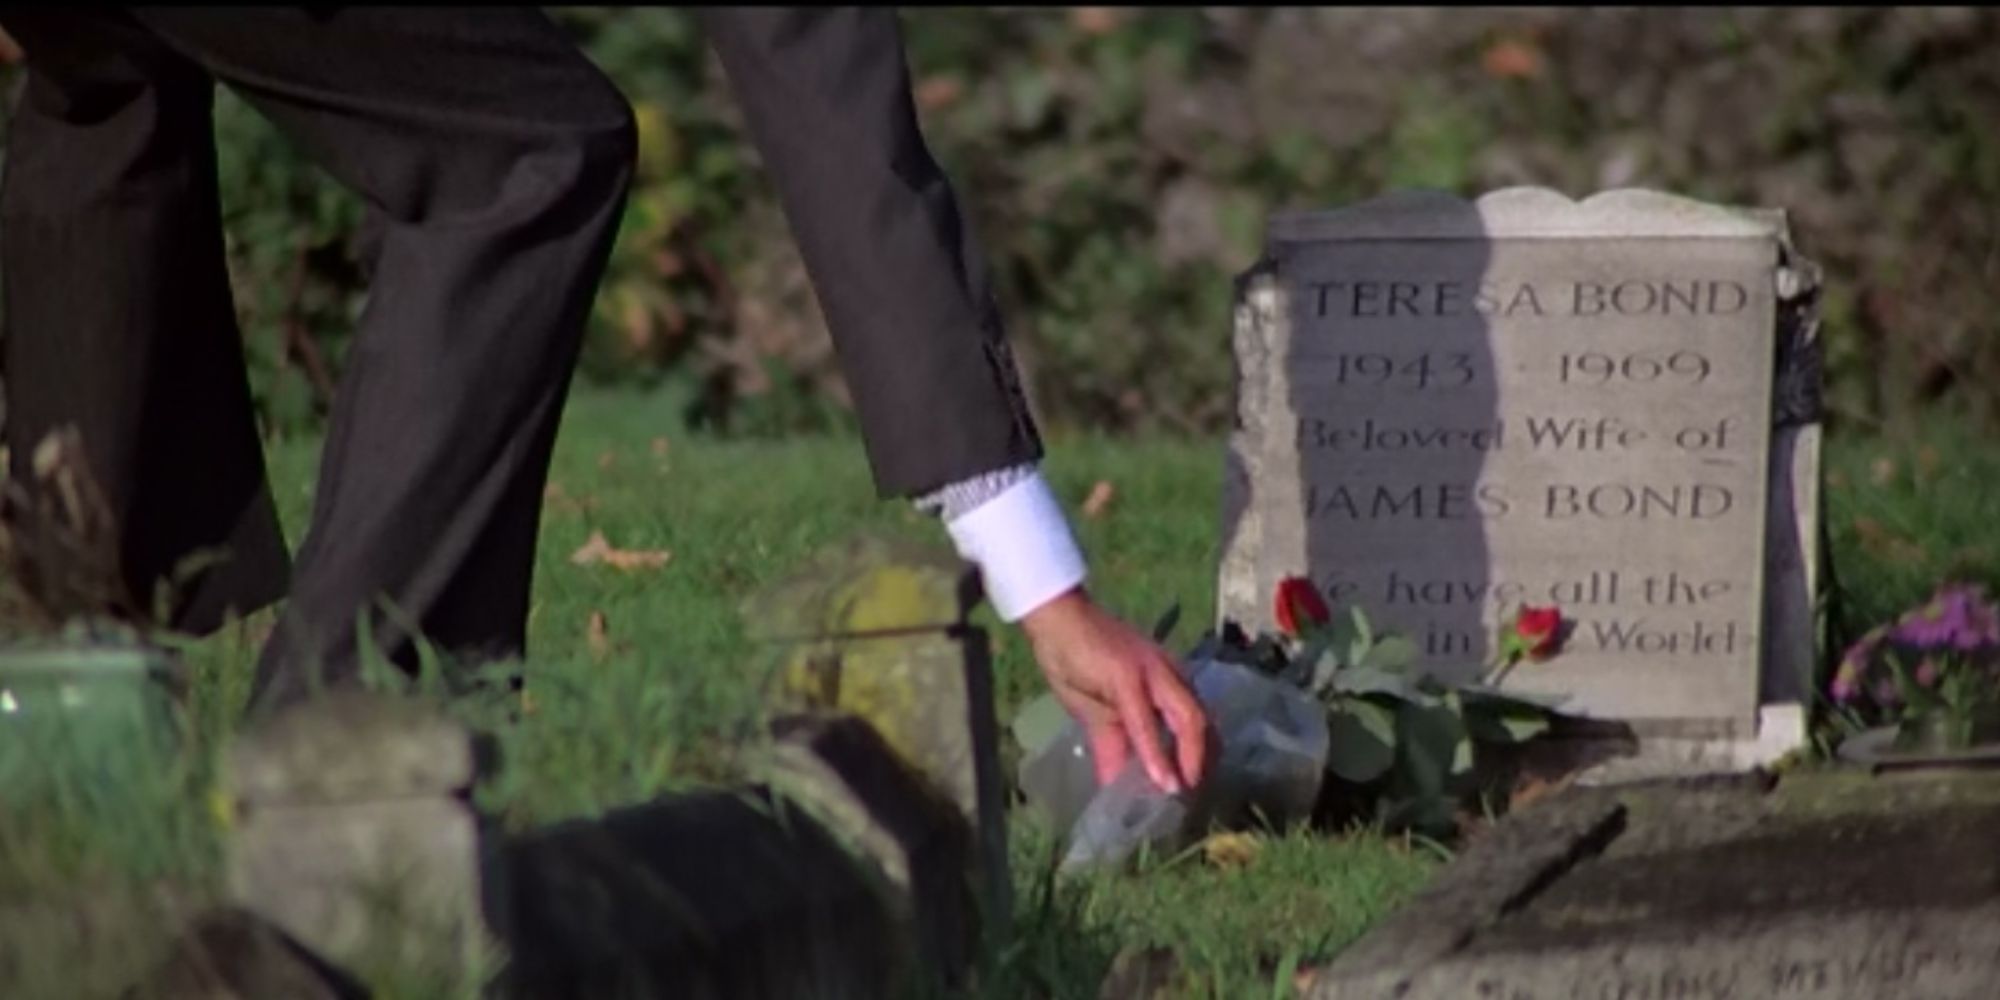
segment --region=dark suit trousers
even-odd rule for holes
[[[390,659],[410,662],[409,621],[449,654],[510,657],[522,649],[540,502],[560,410],[630,177],[635,143],[628,104],[549,19],[533,8],[242,8],[4,9],[0,21],[25,50],[29,78],[9,136],[0,211],[0,268],[6,314],[5,370],[13,477],[25,480],[33,445],[54,428],[75,424],[119,522],[126,583],[148,607],[157,582],[196,551],[221,548],[228,561],[192,579],[173,608],[173,624],[197,633],[291,593],[257,670],[256,703],[277,705],[307,690],[309,672],[338,683],[357,674],[359,615]],[[333,404],[311,521],[291,572],[265,477],[225,266],[210,111],[215,80],[232,87],[386,224],[367,302]]]

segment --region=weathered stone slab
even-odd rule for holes
[[[1241,281],[1237,311],[1238,425],[1230,445],[1218,616],[1252,625],[1269,622],[1275,581],[1299,573],[1417,641],[1424,670],[1465,678],[1489,661],[1498,621],[1523,604],[1559,604],[1576,624],[1562,657],[1508,674],[1506,688],[1566,698],[1566,712],[1630,723],[1641,735],[1742,744],[1719,757],[1772,759],[1760,716],[1768,703],[1796,698],[1810,662],[1818,541],[1816,273],[1791,250],[1781,212],[1728,210],[1650,191],[1615,191],[1577,202],[1543,189],[1510,189],[1470,202],[1439,195],[1398,195],[1335,212],[1274,217],[1264,261]]]
[[[1612,796],[1583,794],[1558,798],[1532,806],[1480,838],[1416,898],[1343,953],[1328,973],[1359,978],[1421,966],[1446,956],[1587,855],[1600,851],[1624,825],[1624,807]]]
[[[473,962],[486,934],[481,904],[479,823],[466,804],[447,797],[332,804],[242,807],[230,847],[229,885],[231,896],[330,960],[345,965],[406,956],[414,962],[453,953]]]
[[[463,726],[416,700],[386,697],[355,689],[336,689],[265,719],[242,735],[231,748],[228,761],[230,792],[241,799],[261,803],[290,802],[323,804],[463,792],[475,779],[474,737]]]
[[[553,1000],[610,996],[702,1000],[709,998],[870,998],[896,995],[901,963],[892,951],[899,938],[890,912],[862,867],[812,819],[762,790],[675,796],[594,819],[567,823],[512,840],[500,852],[513,963],[509,987],[515,994]]]
[[[232,899],[337,965],[402,961],[432,963],[439,954],[455,956],[470,969],[491,939],[482,908],[482,824],[465,798],[476,776],[474,738],[466,729],[421,702],[341,689],[260,720],[230,750],[225,781],[233,822],[227,841],[227,885]]]
[[[1990,996],[2000,977],[2000,854],[1992,846],[2000,823],[2000,775],[1873,778],[1850,773],[1798,775],[1765,792],[1761,782],[1664,783],[1577,791],[1576,801],[1619,803],[1626,825],[1601,849],[1501,907],[1474,906],[1478,916],[1452,915],[1433,906],[1430,892],[1327,967],[1314,986],[1314,997],[1709,998],[1796,997],[1885,1000]],[[1470,928],[1442,952],[1421,925],[1427,916]],[[1470,853],[1441,873],[1441,884],[1477,876]]]
[[[779,643],[779,682],[772,706],[778,713],[832,711],[856,716],[871,725],[905,765],[936,794],[956,805],[974,833],[978,888],[989,920],[1004,922],[1011,909],[1002,787],[988,636],[965,622],[979,595],[976,571],[947,550],[864,537],[820,554],[795,576],[745,604],[753,634]]]

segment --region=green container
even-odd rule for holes
[[[0,789],[46,788],[80,780],[85,788],[170,765],[180,746],[174,702],[172,662],[157,650],[136,646],[109,646],[0,648]]]

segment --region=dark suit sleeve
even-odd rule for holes
[[[742,106],[753,139],[779,195],[830,330],[858,412],[877,487],[884,496],[913,496],[994,469],[1040,459],[1041,446],[1006,345],[984,258],[946,178],[925,144],[917,122],[897,16],[890,8],[731,8],[702,10],[701,17]]]

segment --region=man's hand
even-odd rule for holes
[[[1173,794],[1200,784],[1206,754],[1207,722],[1205,712],[1174,666],[1168,654],[1144,635],[1093,602],[1080,586],[1029,612],[1020,622],[1055,696],[1084,728],[1100,784],[1108,783],[1125,767],[1128,755],[1135,747],[1154,785]],[[1170,761],[1160,739],[1157,718],[1163,716],[1174,736],[1178,761]]]

